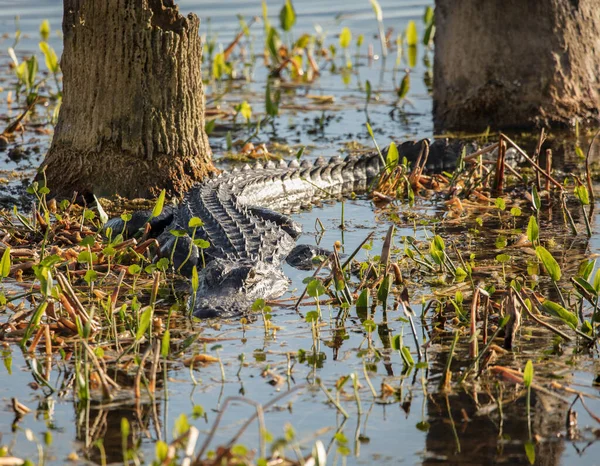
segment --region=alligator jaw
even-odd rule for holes
[[[218,295],[215,293],[209,296],[200,296],[196,295],[196,301],[190,304],[193,308],[193,315],[201,319],[212,318],[234,318],[239,317],[247,313],[253,303],[242,293],[234,293],[226,295]]]
[[[193,306],[193,316],[201,318],[235,318],[247,313],[256,299],[273,299],[279,297],[287,290],[289,282],[279,267],[264,262],[234,261],[215,259],[202,270],[199,275],[199,289],[189,305]]]

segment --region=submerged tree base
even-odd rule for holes
[[[134,155],[115,148],[109,149],[104,148],[100,153],[82,153],[69,148],[53,152],[52,163],[45,166],[45,172],[52,195],[59,197],[71,197],[75,192],[84,195],[94,194],[100,197],[109,197],[115,194],[127,198],[148,198],[156,196],[162,189],[173,195],[185,193],[191,188],[193,184],[215,170],[212,166],[200,162],[195,158],[181,158],[163,154],[150,159],[138,158]],[[100,160],[105,159],[105,162],[99,161],[92,165],[88,159]],[[65,171],[65,166],[70,168]]]
[[[201,42],[198,34],[199,20],[195,15],[182,16],[170,0],[142,0],[131,2],[112,0],[94,2],[64,0],[64,51],[61,64],[64,76],[63,102],[51,147],[44,164],[48,186],[55,196],[71,197],[73,193],[104,195],[118,194],[129,197],[148,196],[163,188],[173,195],[181,194],[212,169],[211,152],[204,129],[204,97],[201,75]]]
[[[527,128],[557,124],[571,125],[578,121],[596,121],[600,96],[598,77],[600,73],[600,10],[595,0],[583,0],[576,2],[561,0],[549,0],[525,2],[519,0],[482,2],[477,0],[436,0],[436,20],[434,82],[434,120],[436,131],[453,130],[482,130],[486,128]]]

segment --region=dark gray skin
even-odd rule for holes
[[[322,199],[336,199],[351,193],[365,192],[384,168],[381,158],[377,152],[357,157],[318,159],[313,163],[307,161],[276,164],[270,162],[265,165],[258,164],[210,178],[195,186],[187,193],[179,206],[166,208],[160,216],[150,221],[151,233],[157,237],[160,246],[158,256],[172,258],[174,269],[187,276],[191,275],[193,267],[199,267],[199,288],[195,298],[190,299],[195,316],[203,318],[215,317],[230,318],[245,314],[256,299],[273,299],[282,295],[287,289],[289,282],[281,270],[281,264],[286,259],[291,265],[301,268],[309,268],[313,257],[328,252],[319,248],[302,245],[295,248],[295,241],[301,232],[300,226],[285,214],[307,207]],[[461,149],[440,140],[431,144],[428,165],[433,171],[451,170],[456,164]],[[411,162],[416,161],[423,147],[423,141],[405,143],[399,146],[400,158],[405,157]],[[149,212],[137,212],[128,224],[125,234],[130,234],[146,224]],[[206,240],[211,246],[203,251],[206,267],[202,268],[200,252],[192,240]],[[123,221],[119,217],[106,224],[117,234],[123,230]],[[203,225],[195,230],[189,227],[190,219],[199,218]],[[176,240],[170,230],[186,230],[188,234]]]

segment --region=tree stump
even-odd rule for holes
[[[596,0],[436,0],[435,20],[436,24],[434,69],[434,124],[437,131],[456,129],[478,131],[490,126],[495,129],[574,124],[577,119],[583,122],[597,118],[600,98],[600,9]]]
[[[64,16],[63,20],[64,48],[61,63],[63,74],[63,101],[51,146],[42,167],[53,196],[70,197],[74,192],[104,196],[118,194],[125,197],[150,197],[164,188],[172,195],[182,194],[195,182],[214,169],[211,162],[211,152],[204,128],[204,96],[201,75],[201,41],[198,33],[199,19],[193,14],[183,17],[171,0],[64,0]]]

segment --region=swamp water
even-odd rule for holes
[[[229,443],[256,408],[228,398],[242,396],[263,406],[273,402],[264,413],[265,432],[261,432],[255,419],[235,442],[240,457],[255,449],[255,459],[285,443],[285,457],[295,460],[295,452],[307,456],[319,440],[327,452],[327,464],[598,464],[597,421],[577,403],[579,433],[571,436],[566,422],[569,405],[543,390],[533,390],[531,432],[528,427],[524,386],[500,382],[489,375],[441,390],[454,329],[460,329],[460,338],[450,366],[454,383],[471,363],[468,353],[469,334],[463,321],[430,310],[423,321],[419,317],[436,290],[455,297],[452,276],[440,287],[435,273],[424,279],[408,265],[401,266],[409,285],[417,337],[426,346],[419,364],[408,366],[400,351],[393,349],[399,338],[417,363],[418,357],[410,323],[391,295],[385,312],[381,304],[360,313],[353,304],[346,312],[337,305],[321,305],[322,320],[316,324],[305,317],[316,309],[314,300],[305,300],[296,312],[293,298],[272,306],[271,325],[266,327],[260,314],[251,322],[190,322],[182,317],[173,317],[171,336],[172,346],[183,347],[183,354],[170,357],[152,400],[144,390],[137,407],[131,389],[121,391],[112,401],[78,401],[74,389],[74,364],[56,353],[49,363],[43,354],[30,354],[11,343],[2,347],[0,373],[0,443],[12,456],[29,459],[34,464],[62,464],[68,461],[121,463],[123,447],[146,464],[156,458],[156,441],[171,442],[189,424],[200,430],[196,453],[222,413],[208,451]],[[349,140],[372,147],[365,110],[367,80],[372,89],[367,115],[379,144],[431,136],[432,128],[428,81],[433,54],[419,42],[414,58],[405,47],[398,67],[395,48],[385,61],[368,55],[368,46],[380,54],[377,24],[368,1],[323,2],[295,1],[297,21],[293,28],[294,40],[304,33],[314,34],[317,23],[325,35],[325,45],[336,44],[337,56],[323,66],[322,75],[311,84],[295,84],[288,78],[281,83],[280,115],[263,127],[251,141],[276,147],[291,157],[305,145],[304,158],[336,155]],[[446,215],[440,204],[418,197],[413,208],[404,203],[375,207],[372,201],[362,198],[329,204],[293,215],[305,228],[299,243],[317,243],[328,249],[338,240],[344,253],[351,254],[372,231],[374,240],[357,257],[361,262],[379,255],[391,221],[396,222],[393,257],[403,255],[406,237],[429,243],[435,223]],[[587,351],[575,341],[559,342],[554,334],[528,319],[523,325],[514,352],[499,356],[495,364],[522,369],[528,359],[534,361],[535,382],[547,389],[553,380],[586,394],[585,402],[591,413],[600,414],[597,385],[597,351]],[[230,140],[247,140],[256,130],[230,118],[236,105],[247,100],[254,114],[263,113],[267,72],[262,62],[262,23],[257,23],[242,41],[245,52],[259,55],[255,63],[238,57],[236,80],[211,81],[206,87],[208,107],[217,115],[210,139],[216,158],[223,158]],[[15,49],[19,61],[37,53],[42,71],[46,70],[38,50],[40,22],[48,18],[53,29],[47,42],[60,52],[61,1],[0,1],[0,87],[0,112],[7,125],[23,111],[22,103],[7,104],[9,91],[14,96],[15,77],[6,50],[14,44],[16,14],[21,37]],[[22,179],[30,178],[49,145],[54,102],[50,99],[33,112],[25,131],[0,154],[5,203],[17,198]],[[231,42],[239,30],[238,12],[247,20],[262,13],[259,2],[205,2],[186,0],[178,2],[183,12],[194,11],[202,18],[201,32],[214,47],[212,58]],[[495,261],[497,236],[518,237],[504,227],[501,232],[487,219],[481,228],[474,219],[438,229],[448,245],[455,244],[467,260],[471,252],[495,269],[494,281],[503,271]],[[559,214],[540,213],[545,238],[554,238],[565,277],[574,276],[581,258],[599,250],[597,234],[587,243],[581,220],[575,245]],[[430,1],[381,1],[385,28],[393,28],[392,40],[414,20],[420,39],[424,34],[423,14]],[[119,373],[107,371],[123,388],[132,387],[138,361],[128,354]],[[310,273],[285,266],[291,285],[284,299],[299,296]],[[352,30],[351,71],[343,69],[346,61],[337,37],[344,26]],[[190,369],[182,361],[202,353],[221,360]],[[16,422],[10,399],[16,398],[33,411]],[[408,68],[411,88],[400,104],[396,95]],[[278,27],[281,2],[268,2],[270,20]],[[4,292],[23,292],[23,286],[7,280]],[[355,57],[357,35],[365,35],[359,58]],[[321,385],[348,415],[347,420],[328,398]],[[0,311],[0,324],[10,319],[11,310]],[[561,398],[572,402],[575,395],[557,390]],[[173,302],[161,292],[162,306],[167,309]],[[124,417],[133,436],[122,435]],[[47,79],[47,95],[55,92],[53,80]],[[199,338],[185,348],[184,338],[195,335]],[[552,324],[568,332],[565,324],[555,319]],[[470,285],[457,283],[457,288],[467,292]],[[207,80],[213,68],[206,66]],[[522,205],[525,218],[531,212]],[[117,357],[107,349],[106,357]]]

